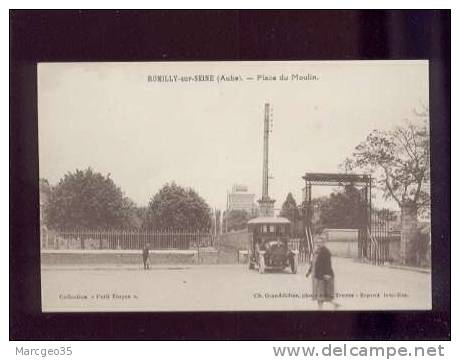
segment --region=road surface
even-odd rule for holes
[[[268,272],[262,275],[253,270],[248,270],[246,264],[234,264],[230,265],[165,265],[152,267],[148,272],[136,267],[80,267],[74,266],[42,267],[42,295],[43,311],[248,311],[317,310],[317,305],[311,298],[311,279],[305,279],[306,265],[300,265],[298,274],[291,274],[289,270],[282,272]],[[431,277],[430,273],[384,267],[360,263],[349,259],[333,258],[337,299],[340,306],[337,310],[419,310],[431,308]],[[333,308],[327,304],[323,308],[328,310]]]

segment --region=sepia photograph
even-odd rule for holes
[[[352,61],[224,61],[178,62],[42,62],[37,65],[37,75],[40,235],[41,305],[44,312],[326,311],[432,310],[431,246],[431,231],[429,62],[425,60],[358,60]]]

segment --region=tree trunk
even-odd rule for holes
[[[401,206],[401,238],[400,255],[400,259],[402,264],[412,265],[416,265],[417,261],[417,256],[416,241],[418,220],[417,219],[417,208],[412,204],[406,204]]]

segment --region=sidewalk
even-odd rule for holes
[[[131,254],[139,255],[142,254],[141,250],[119,249],[42,249],[41,252],[43,254],[102,254],[108,254],[112,255],[116,254],[120,255]],[[148,251],[151,254],[187,254],[192,255],[197,253],[199,249],[189,249],[185,250],[173,249],[165,249],[161,250],[153,249]],[[201,249],[200,249],[200,251],[206,251]],[[206,247],[202,249],[207,249]]]
[[[384,267],[389,268],[402,270],[418,272],[423,273],[431,273],[431,267],[421,267],[405,265],[394,263],[374,264],[373,263],[369,261],[356,259],[356,262],[384,268]]]
[[[53,265],[47,264],[41,265],[41,271],[52,271],[56,270],[61,271],[94,271],[92,270],[100,271],[107,270],[114,271],[118,270],[135,271],[143,271],[166,270],[181,270],[215,268],[238,268],[247,269],[241,264],[201,264],[191,264],[193,263],[185,264],[150,264],[150,270],[143,270],[143,263],[137,264],[67,264],[59,264]]]
[[[49,264],[41,265],[41,269],[46,271],[51,270],[75,271],[102,270],[121,270],[136,271],[140,270],[144,271],[142,262],[138,264],[73,264],[61,264],[51,265]],[[150,265],[150,270],[184,270],[197,265],[193,264],[161,264],[157,265]]]

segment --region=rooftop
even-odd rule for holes
[[[289,224],[290,222],[287,218],[281,217],[258,217],[248,221],[248,224]]]
[[[308,182],[336,183],[368,183],[370,180],[370,176],[365,174],[341,173],[306,173],[303,177],[304,180]]]

